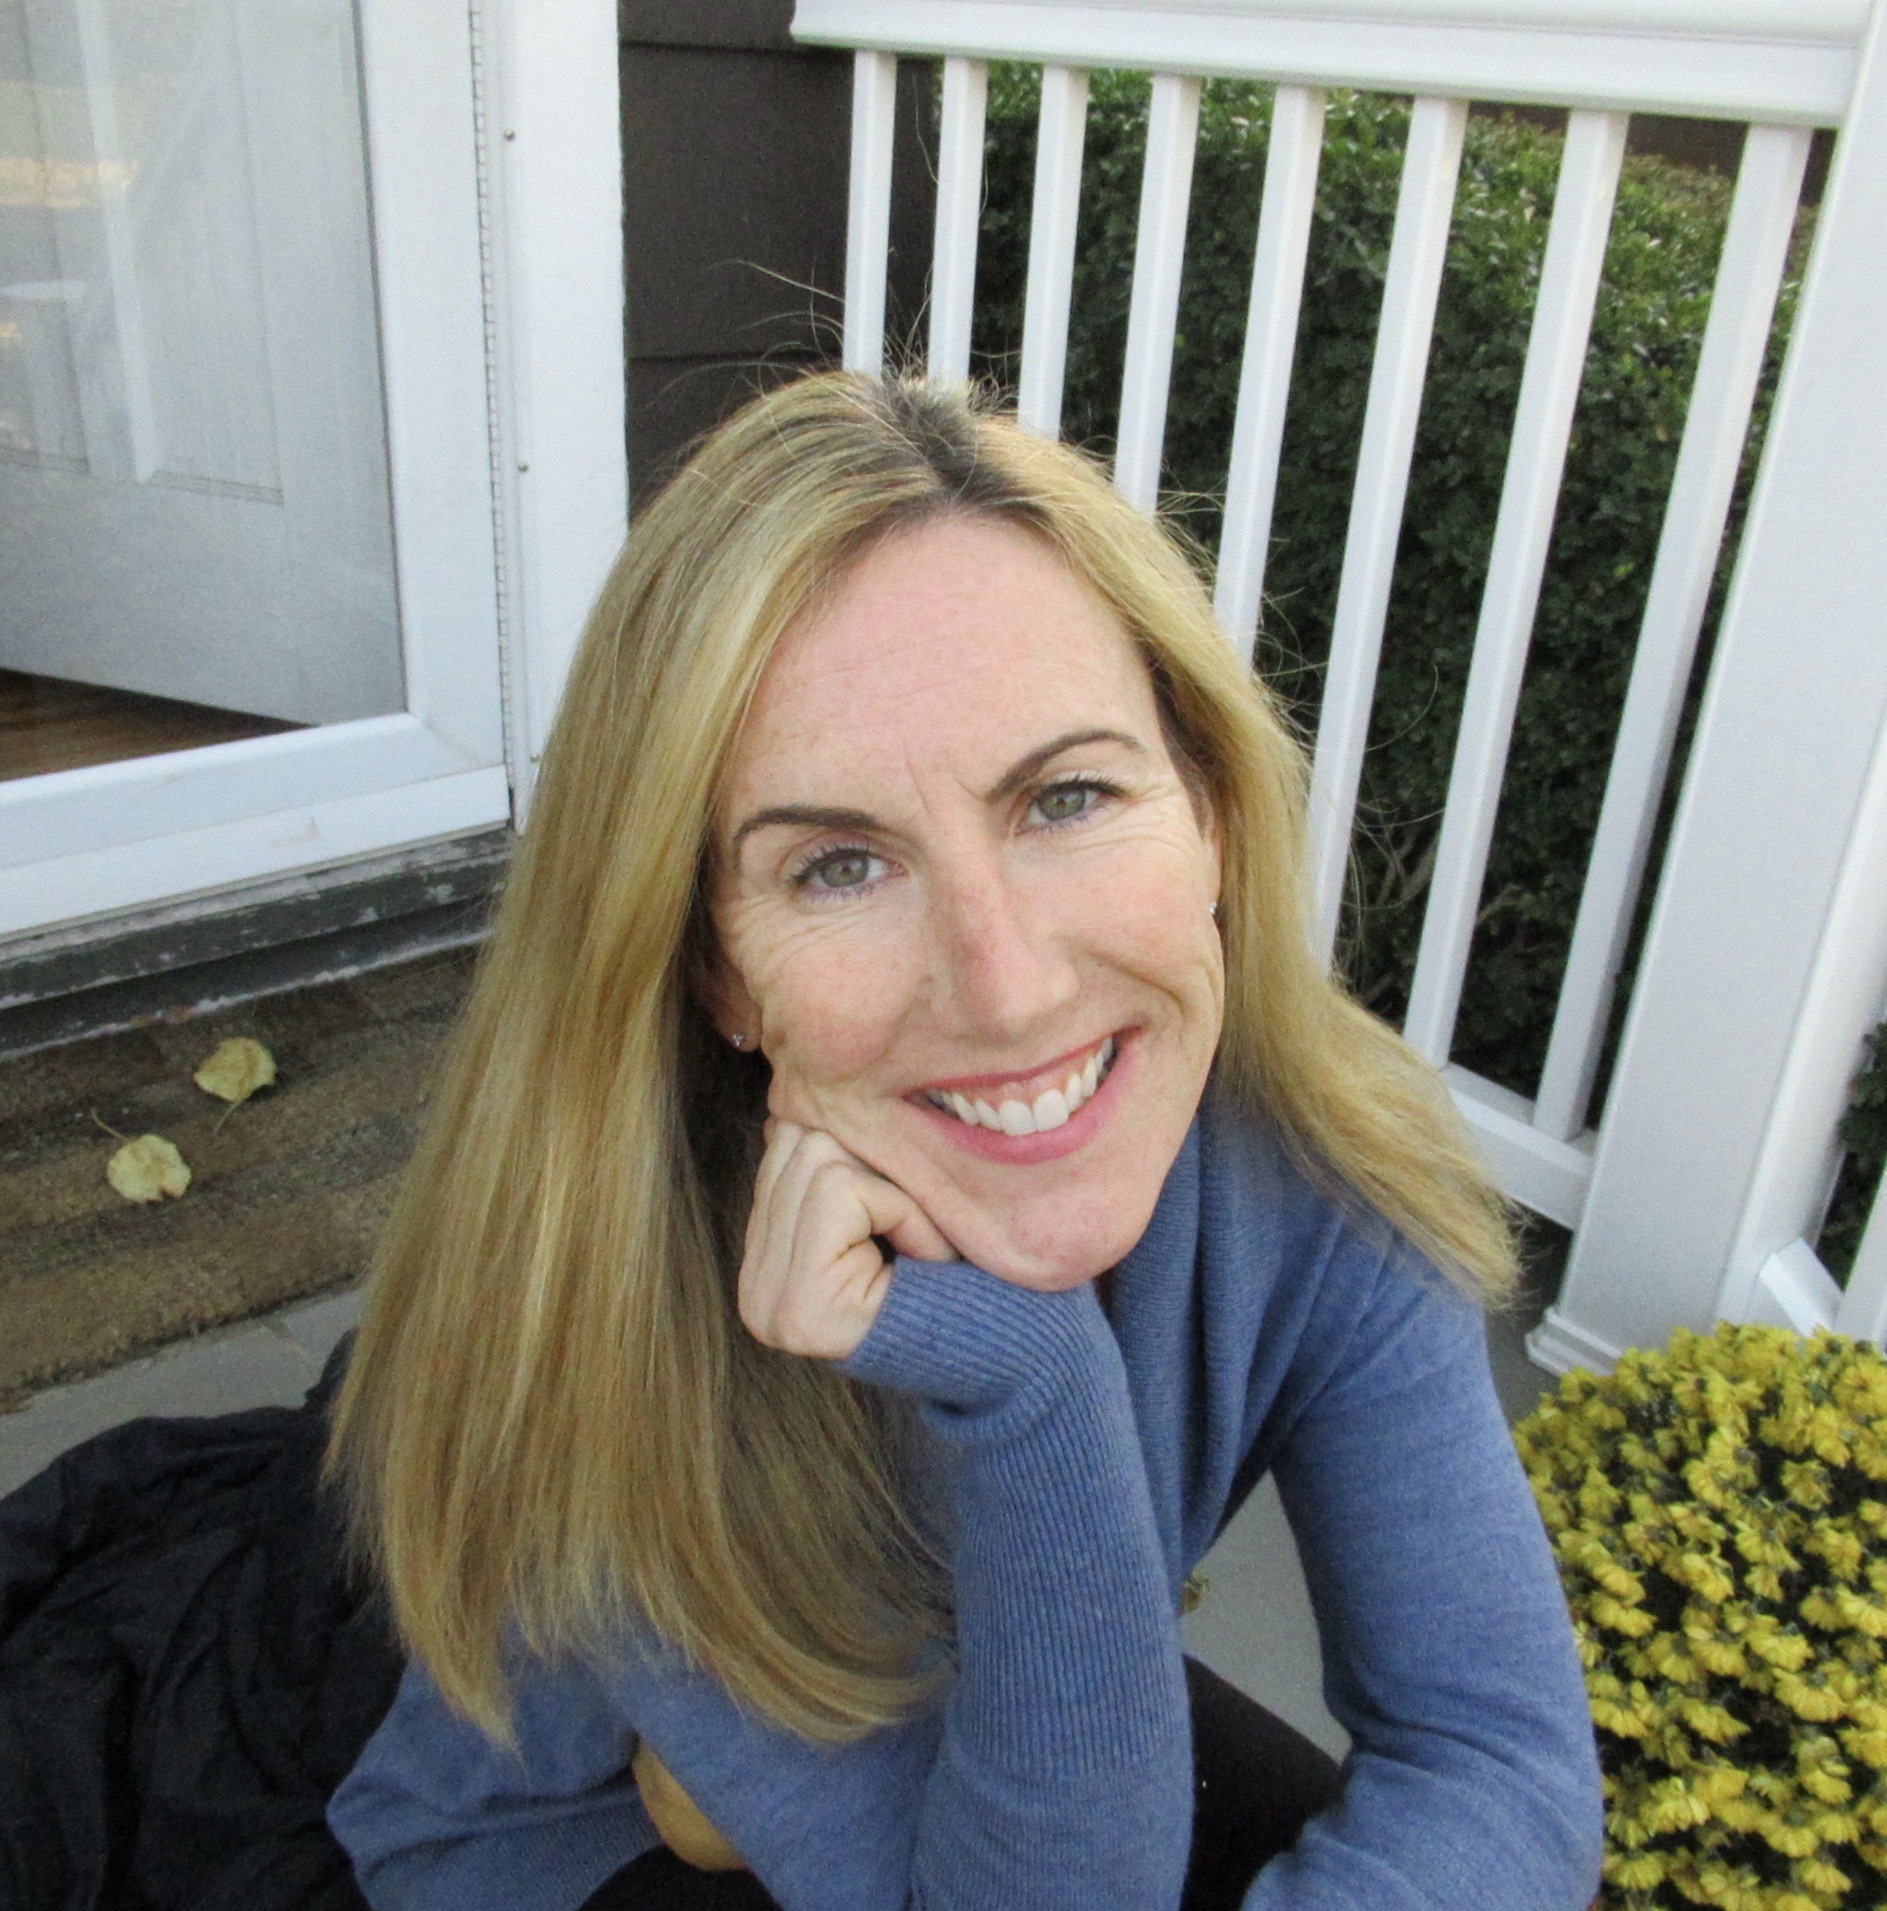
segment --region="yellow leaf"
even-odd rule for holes
[[[193,1079],[200,1089],[233,1105],[243,1103],[258,1090],[275,1082],[277,1076],[274,1058],[266,1047],[251,1038],[230,1038],[223,1041],[196,1071]]]
[[[180,1197],[190,1185],[192,1173],[174,1144],[157,1134],[146,1134],[124,1144],[111,1155],[106,1171],[109,1185],[126,1200],[139,1203],[153,1203],[168,1197]]]

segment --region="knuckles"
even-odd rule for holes
[[[868,1328],[876,1304],[861,1300],[860,1265],[854,1258],[862,1247],[882,1265],[882,1257],[873,1239],[865,1185],[871,1173],[826,1132],[775,1120],[747,1228],[738,1288],[738,1312],[748,1331],[765,1346],[800,1356],[839,1359],[854,1350]]]

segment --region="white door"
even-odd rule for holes
[[[619,219],[613,13],[602,0],[538,0],[471,18],[462,0],[0,0],[0,525],[0,664],[280,716],[306,726],[228,743],[0,782],[0,937],[12,937],[504,822],[555,693],[558,667],[622,524]],[[507,767],[504,631],[510,627],[514,699],[529,691]],[[508,288],[523,264],[530,298]]]
[[[348,0],[0,0],[0,79],[9,107],[9,154],[25,185],[0,204],[0,666],[312,724],[394,712],[403,701],[356,36]]]

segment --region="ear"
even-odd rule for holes
[[[726,1041],[751,1050],[758,1050],[761,1019],[759,1007],[737,970],[716,945],[700,964],[696,981],[697,994],[715,1028]]]
[[[1197,822],[1208,860],[1208,882],[1215,912],[1222,897],[1223,877],[1222,832],[1217,808],[1208,790],[1187,780]]]
[[[681,960],[685,987],[723,1040],[757,1053],[761,1020],[759,1009],[736,965],[729,959],[714,913],[715,872],[711,857],[706,856],[684,933]],[[736,1035],[746,1039],[735,1044]]]
[[[1162,737],[1172,764],[1186,792],[1209,860],[1208,879],[1215,908],[1220,897],[1222,884],[1222,827],[1211,781],[1181,741],[1178,725],[1164,697],[1159,695],[1157,672],[1155,682]]]

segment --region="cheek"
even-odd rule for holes
[[[760,1010],[762,1045],[777,1074],[814,1089],[842,1083],[865,1073],[881,1058],[899,1026],[906,989],[890,951],[861,938],[814,930],[775,947],[745,970],[750,990]]]
[[[1216,924],[1210,913],[1211,892],[1202,885],[1192,859],[1184,858],[1164,867],[1140,868],[1129,878],[1099,886],[1084,912],[1094,931],[1091,945],[1108,965],[1180,1000],[1189,1012],[1208,1009],[1215,1013],[1223,995],[1223,951]]]

